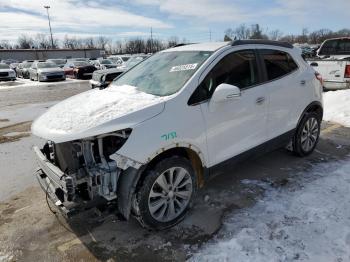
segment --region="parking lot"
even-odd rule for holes
[[[220,233],[227,217],[245,210],[249,213],[250,208],[264,201],[267,188],[258,184],[254,185],[246,181],[260,181],[274,190],[285,192],[298,191],[319,177],[315,176],[307,177],[308,172],[322,165],[332,166],[332,164],[346,160],[350,152],[350,129],[337,124],[328,122],[323,123],[320,142],[315,152],[307,158],[299,158],[282,149],[248,162],[244,162],[235,169],[210,181],[204,189],[200,191],[195,200],[194,206],[184,221],[175,227],[166,231],[151,231],[141,228],[135,220],[123,221],[114,211],[112,206],[108,212],[92,210],[78,216],[67,223],[61,216],[50,211],[45,195],[35,181],[34,174],[36,167],[31,146],[44,142],[30,134],[30,127],[32,120],[58,101],[89,89],[88,81],[69,80],[65,82],[33,84],[25,80],[4,85],[0,84],[0,161],[2,181],[0,185],[0,261],[152,261],[182,261],[190,258],[204,246],[223,237]],[[244,228],[244,224],[237,224],[233,231],[239,231]]]

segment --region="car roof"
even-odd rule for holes
[[[162,51],[162,52],[181,51],[215,51],[221,48],[230,44],[230,42],[210,42],[206,43],[202,43],[183,45],[175,46],[175,47]]]

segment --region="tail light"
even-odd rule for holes
[[[323,87],[323,79],[320,73],[316,72],[315,71],[315,76],[316,78],[321,84]]]
[[[350,65],[346,65],[345,71],[344,78],[350,78]]]

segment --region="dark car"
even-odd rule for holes
[[[115,63],[111,60],[107,59],[103,59],[101,60],[96,60],[91,62],[96,68],[100,70],[105,69],[115,68],[119,65]]]
[[[111,68],[113,69],[98,70],[93,73],[92,78],[90,81],[90,84],[92,88],[98,88],[103,89],[107,87],[114,79],[120,75],[125,72],[125,69],[121,69]]]
[[[17,66],[16,70],[17,76],[17,77],[27,79],[29,79],[29,69],[31,66],[33,62],[34,61],[25,61],[21,63]]]
[[[67,77],[79,79],[91,79],[93,73],[96,69],[96,67],[85,61],[68,61],[63,68]]]

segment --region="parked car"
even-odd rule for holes
[[[40,82],[43,81],[66,80],[65,72],[54,63],[52,62],[44,62],[34,61],[31,66],[29,70],[29,74],[30,80],[34,81],[35,80]]]
[[[127,220],[132,213],[147,228],[163,229],[175,225],[184,217],[198,188],[203,186],[209,178],[224,172],[234,172],[237,161],[286,146],[298,156],[306,156],[312,153],[318,142],[323,111],[322,100],[322,87],[313,70],[303,59],[299,50],[287,43],[269,41],[247,40],[243,41],[186,45],[161,51],[118,77],[108,88],[102,90],[96,89],[77,95],[57,104],[36,120],[32,126],[32,133],[49,141],[42,149],[34,148],[40,169],[37,178],[47,197],[51,198],[59,209],[68,216],[100,200],[114,204]]]
[[[90,81],[91,88],[98,88],[102,89],[107,87],[113,80],[124,72],[125,72],[125,69],[111,68],[113,69],[98,70],[93,73],[92,78]]]
[[[323,86],[325,90],[347,89],[350,88],[350,38],[336,38],[332,39],[329,39],[323,42],[323,43],[317,52],[318,58],[308,60],[309,64],[318,72],[319,72],[323,79]]]
[[[17,66],[16,73],[17,71],[17,77],[21,78],[28,79],[30,78],[29,74],[29,70],[31,66],[34,61],[25,61],[21,63]]]
[[[9,65],[13,63],[18,63],[18,61],[13,59],[4,59],[6,60],[1,60],[0,64],[1,63],[3,63]]]
[[[67,61],[67,59],[48,59],[47,62],[51,62],[55,63],[58,67],[63,68]]]
[[[92,65],[88,62],[84,61],[68,61],[64,67],[64,71],[67,76],[70,77],[77,79],[86,79],[91,78],[93,73],[96,69],[96,67]]]
[[[17,65],[18,67],[19,63],[12,63],[8,66],[10,66],[10,68],[16,72],[16,76],[17,74]]]
[[[116,64],[118,65],[122,65],[126,62],[128,61],[131,56],[132,55],[113,55],[106,58],[112,61]]]
[[[117,64],[116,64],[112,61],[108,59],[101,59],[103,60],[98,60],[92,61],[93,65],[97,68],[95,69],[106,69],[115,68],[119,65]]]
[[[16,79],[16,72],[12,69],[11,69],[9,65],[4,63],[0,63],[0,81],[15,81]]]
[[[149,57],[149,55],[134,55],[129,58],[127,62],[126,62],[121,66],[116,67],[121,70],[127,71],[128,70],[141,62],[145,59]]]

